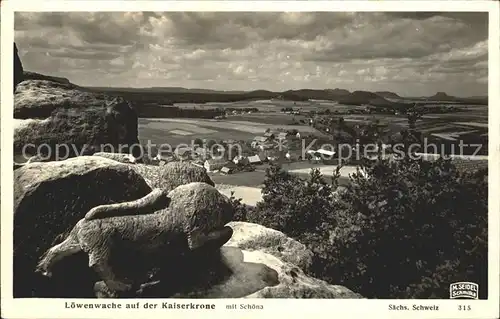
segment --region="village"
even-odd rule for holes
[[[227,139],[217,143],[213,140],[203,141],[196,139],[191,146],[186,145],[177,147],[172,151],[158,151],[157,155],[151,159],[151,164],[161,166],[173,161],[189,162],[197,166],[205,168],[208,173],[219,173],[225,175],[234,174],[240,172],[250,172],[265,164],[276,163],[286,164],[301,162],[331,164],[335,164],[335,151],[321,148],[312,148],[302,154],[302,144],[301,133],[294,130],[285,131],[281,130],[272,131],[268,129],[261,135],[257,135],[250,141]]]

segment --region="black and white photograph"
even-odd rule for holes
[[[381,9],[374,11],[309,11],[287,11],[287,5],[276,11],[186,11],[148,10],[138,4],[135,11],[122,11],[117,0],[116,11],[80,11],[93,9],[13,12],[13,43],[2,40],[2,55],[13,47],[13,81],[7,94],[13,94],[12,119],[2,118],[2,137],[12,135],[12,166],[2,158],[2,170],[12,170],[13,185],[2,183],[2,192],[12,189],[12,298],[17,299],[62,299],[61,308],[105,308],[110,298],[124,301],[132,309],[148,298],[164,308],[179,309],[183,300],[199,301],[195,309],[204,309],[215,299],[232,299],[218,310],[265,310],[259,299],[360,299],[392,300],[383,308],[395,316],[411,313],[429,317],[441,311],[438,300],[458,299],[455,316],[480,311],[478,301],[498,300],[498,258],[498,241],[493,265],[488,253],[491,237],[488,211],[493,169],[488,163],[498,146],[497,129],[492,129],[490,79],[493,65],[488,63],[491,10],[419,11]],[[7,119],[13,132],[5,132]]]

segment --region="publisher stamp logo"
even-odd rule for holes
[[[478,299],[478,294],[479,288],[478,284],[470,282],[458,282],[450,284],[450,299]]]

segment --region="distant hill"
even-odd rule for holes
[[[146,88],[144,89],[159,92],[185,93],[211,93],[230,94],[239,94],[246,93],[246,91],[230,91],[206,89],[189,88],[175,87],[152,87],[150,88]]]
[[[358,105],[369,104],[374,101],[384,102],[391,103],[382,97],[372,92],[366,91],[355,91],[351,93],[343,96],[338,99],[338,102],[343,104],[354,105]]]
[[[436,94],[430,97],[426,98],[427,100],[434,101],[452,102],[460,104],[472,104],[487,105],[488,103],[488,97],[469,97],[465,98],[452,96],[449,95],[444,92],[437,92]]]
[[[447,101],[454,101],[458,99],[460,99],[459,98],[452,96],[449,95],[444,92],[438,92],[434,95],[427,98],[430,100]]]
[[[293,94],[299,97],[303,100],[313,99],[318,100],[331,100],[335,101],[338,98],[343,95],[343,93],[339,93],[341,94],[336,93],[331,90],[325,90],[305,89],[301,89],[297,90],[289,90],[282,93],[285,94]]]
[[[332,94],[337,96],[341,96],[350,94],[350,91],[343,89],[336,88],[334,89],[327,89],[326,91]]]
[[[171,105],[175,103],[187,103],[230,102],[273,99],[287,101],[306,101],[311,99],[336,101],[346,105],[370,105],[378,107],[391,108],[396,108],[407,107],[407,104],[392,102],[375,93],[366,91],[355,91],[351,93],[349,91],[341,89],[333,89],[321,90],[309,89],[289,90],[282,92],[276,92],[265,90],[258,90],[240,93],[205,90],[192,89],[172,88],[148,88],[144,89],[132,88],[98,88],[95,87],[87,89],[94,91],[101,91],[113,95],[119,95],[140,105],[148,104],[165,105]]]
[[[342,89],[309,89],[289,90],[282,92],[276,92],[267,90],[241,91],[220,91],[205,89],[190,89],[174,87],[130,88],[110,88],[88,87],[89,90],[105,92],[112,95],[120,95],[131,101],[135,102],[139,105],[149,104],[164,105],[171,105],[175,103],[185,103],[230,102],[272,99],[286,101],[306,101],[311,99],[336,101],[342,104],[349,105],[368,105],[391,109],[402,109],[410,106],[410,104],[399,102],[393,102],[387,99],[401,99],[401,97],[395,93],[388,91],[369,92],[360,90],[352,92]],[[437,100],[444,101],[460,104],[478,104],[487,105],[487,99],[467,99],[450,96],[443,92],[439,92],[432,97],[420,98],[414,98],[425,103],[433,103]]]
[[[397,94],[393,92],[387,91],[378,91],[374,93],[384,98],[401,99],[402,97]]]
[[[486,99],[487,101],[488,97],[489,96],[469,96],[471,97],[466,97],[466,99],[476,99],[478,100],[482,99]]]
[[[360,106],[364,105],[390,109],[404,109],[410,106],[410,104],[404,103],[394,102],[390,101],[379,95],[375,93],[367,91],[355,91],[347,95],[343,96],[338,99],[338,103],[349,105],[358,105]]]

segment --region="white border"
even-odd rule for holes
[[[226,1],[69,1],[1,1],[1,39],[2,43],[1,66],[1,161],[2,165],[1,222],[1,261],[1,303],[2,317],[9,318],[104,318],[113,317],[134,318],[138,316],[189,317],[200,315],[216,317],[228,316],[270,315],[292,317],[303,317],[309,314],[339,317],[424,318],[499,318],[499,221],[500,203],[499,199],[500,131],[500,95],[499,64],[500,60],[499,5],[494,1]],[[12,104],[13,70],[13,11],[489,11],[489,134],[490,138],[489,153],[489,276],[489,300],[338,300],[256,299],[176,300],[146,299],[112,300],[120,304],[140,302],[160,303],[165,301],[172,302],[216,303],[218,309],[209,311],[183,310],[135,310],[131,309],[113,310],[78,310],[65,308],[65,302],[90,302],[84,299],[12,299],[12,249],[13,199],[12,188],[13,174],[11,165],[13,148]],[[388,311],[389,304],[410,306],[414,304],[439,305],[441,310],[432,312],[402,311]],[[266,310],[225,310],[225,306],[233,303],[263,305]],[[472,306],[473,311],[457,311],[458,304]]]

